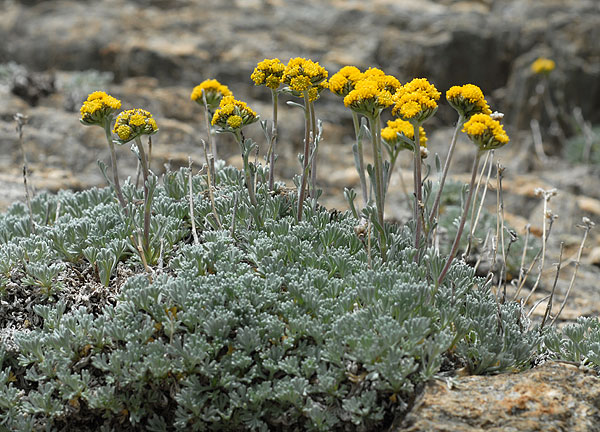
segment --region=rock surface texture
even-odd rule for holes
[[[491,377],[472,376],[456,379],[452,386],[439,382],[431,382],[416,402],[416,405],[397,432],[416,432],[437,431],[452,432],[475,431],[514,432],[547,431],[591,432],[600,430],[600,379],[595,372],[580,369],[574,366],[560,363],[548,363],[531,370],[517,374],[502,375]]]

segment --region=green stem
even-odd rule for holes
[[[315,111],[314,102],[309,103],[311,118],[312,141],[313,149],[311,155],[312,159],[310,165],[311,180],[310,195],[314,200],[313,205],[316,205],[316,200],[317,194],[316,187],[317,165],[317,158],[318,152],[316,115]]]
[[[207,131],[209,149],[210,149],[215,160],[217,159],[216,147],[213,141],[212,136],[212,128],[210,118],[210,113],[205,93],[203,89],[202,93],[204,109],[205,109],[205,119]],[[210,165],[207,158],[207,169],[210,169]],[[214,175],[212,176],[213,181],[212,186],[215,187],[214,179]],[[215,173],[210,173],[213,174]]]
[[[209,159],[207,149],[207,145],[205,141],[201,140],[203,146],[204,154],[206,162],[207,178],[207,189],[209,194],[213,215],[220,230],[222,227],[218,214],[216,210],[214,195],[213,190],[213,185],[214,183],[212,179],[211,159]],[[190,167],[190,173],[191,171],[191,165]],[[192,181],[190,176],[190,182]],[[190,188],[192,187],[190,184]]]
[[[303,165],[302,169],[300,191],[299,189],[298,196],[297,221],[300,222],[302,218],[302,214],[307,182],[307,178],[309,166],[309,161],[311,121],[309,109],[309,98],[308,91],[304,91],[304,101],[305,123],[304,153]]]
[[[384,183],[381,148],[379,131],[380,125],[380,115],[378,114],[369,118],[369,123],[371,131],[375,171],[375,178],[376,182],[375,186],[376,204],[379,225],[384,229],[384,206],[385,202]],[[380,246],[382,258],[385,261],[386,243],[385,234],[381,231],[380,236]]]
[[[416,225],[415,230],[415,248],[418,252],[420,242],[422,223],[423,212],[422,185],[421,159],[420,136],[420,124],[417,122],[411,122],[413,126],[414,130],[414,167],[415,183],[414,187],[415,193],[415,221]],[[419,252],[415,256],[415,260],[419,262]]]
[[[452,158],[454,150],[456,145],[458,133],[463,124],[465,119],[463,115],[460,113],[457,123],[452,139],[444,166],[443,171],[438,190],[431,212],[429,220],[429,226],[431,227],[434,220],[438,218],[438,213],[441,196],[445,183],[446,178],[449,170],[450,162]]]
[[[117,162],[115,149],[114,144],[112,140],[112,135],[110,127],[111,119],[107,119],[104,125],[104,128],[111,155],[111,170],[112,168],[114,186],[117,196],[119,202],[122,208],[126,209],[126,202],[123,196],[118,175]]]
[[[241,150],[243,162],[245,179],[246,182],[250,200],[252,205],[255,207],[257,206],[257,202],[254,189],[254,184],[252,172],[251,173],[249,162],[249,152],[247,151],[243,142],[243,138],[240,131],[238,129],[235,133],[236,140],[237,140]]]
[[[271,140],[269,152],[269,190],[274,191],[274,177],[275,153],[275,149],[278,135],[277,131],[278,115],[278,92],[272,89],[273,116],[273,121],[271,133]]]
[[[363,151],[362,140],[360,136],[360,124],[359,120],[358,115],[355,111],[352,111],[352,115],[355,134],[356,140],[356,148],[353,148],[354,155],[356,168],[358,172],[360,181],[363,200],[363,205],[366,205],[368,202],[368,198],[367,185],[365,173],[364,162],[364,155]]]
[[[441,285],[451,265],[458,248],[464,227],[466,218],[473,194],[475,180],[478,169],[480,159],[482,154],[482,150],[478,150],[473,164],[471,180],[470,179],[469,189],[466,202],[463,209],[457,232],[451,251],[444,267],[438,278],[436,286]]]
[[[143,249],[146,256],[149,256],[149,234],[150,228],[151,206],[151,199],[149,195],[148,181],[149,175],[149,171],[146,157],[140,137],[138,135],[135,140],[139,153],[139,157],[141,164],[144,183],[144,216],[143,239]]]
[[[393,151],[389,153],[390,159],[390,161],[389,170],[387,174],[385,191],[386,195],[391,181],[391,176],[393,172],[397,158],[399,154],[399,151]]]

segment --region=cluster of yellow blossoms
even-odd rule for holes
[[[191,94],[191,99],[203,106],[203,100],[202,93],[205,92],[208,108],[212,110],[218,107],[223,97],[232,95],[232,93],[228,87],[215,79],[209,79],[194,87],[194,88]]]
[[[212,125],[218,126],[224,130],[235,133],[244,126],[256,122],[259,118],[255,111],[248,107],[246,103],[241,101],[236,100],[233,96],[227,96],[222,98],[219,107],[214,114],[212,120]]]
[[[303,97],[305,91],[309,91],[309,97],[311,101],[317,99],[321,91],[327,88],[328,71],[317,63],[311,60],[298,57],[289,60],[288,64],[286,65],[282,79],[282,82],[289,86],[289,90],[294,96]]]
[[[151,135],[157,132],[158,128],[156,122],[153,118],[151,113],[142,109],[132,109],[121,112],[118,116],[115,123],[113,131],[118,137],[121,144],[126,143],[142,135]]]
[[[490,115],[480,113],[478,114],[474,114],[464,125],[462,131],[466,133],[473,142],[478,146],[480,150],[489,150],[501,147],[510,141],[500,122],[492,118]]]
[[[283,79],[284,72],[286,67],[279,59],[275,58],[276,59],[266,59],[258,63],[250,78],[254,81],[255,85],[263,85],[275,91],[280,85]]]
[[[330,91],[338,96],[345,97],[354,89],[357,83],[363,79],[364,75],[356,66],[346,66],[342,68],[329,79],[328,86]]]
[[[531,65],[531,69],[534,74],[548,74],[555,69],[555,63],[553,60],[541,57],[534,61]]]
[[[466,119],[477,113],[490,114],[492,113],[485,99],[482,91],[478,86],[471,84],[467,84],[462,86],[452,86],[446,93],[446,98],[451,106],[461,115]]]
[[[418,123],[422,123],[434,114],[437,109],[437,103],[441,94],[437,89],[424,78],[415,78],[410,82],[401,87],[394,96],[394,106],[392,110],[392,114],[408,121],[414,121]]]
[[[395,78],[376,68],[371,68],[362,74],[361,79],[354,83],[354,87],[344,98],[344,105],[357,112],[365,115],[369,117],[374,117],[384,109],[393,104],[393,97],[401,87],[400,82]]]
[[[81,116],[80,121],[86,125],[98,125],[103,126],[106,121],[111,118],[112,114],[121,107],[121,101],[101,91],[96,91],[91,93],[80,109]]]
[[[412,146],[408,145],[398,134],[403,135],[410,140],[414,140],[414,127],[410,122],[400,119],[393,120],[389,120],[386,127],[381,130],[381,138],[391,147],[399,146],[406,149],[413,150]],[[421,147],[426,147],[427,139],[425,131],[420,125],[419,130],[419,141]]]

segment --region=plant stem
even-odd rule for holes
[[[386,241],[384,220],[385,191],[382,161],[380,134],[380,115],[379,113],[374,116],[369,118],[369,124],[371,132],[375,171],[375,186],[376,204],[378,220],[381,230],[379,233],[380,245],[380,251],[383,262],[386,260]]]
[[[353,147],[354,156],[356,168],[358,172],[361,185],[362,196],[363,200],[363,206],[367,205],[368,201],[367,183],[366,180],[364,164],[364,156],[363,152],[362,139],[360,135],[360,123],[358,115],[355,111],[352,111],[352,116],[356,140],[356,147]]]
[[[448,257],[445,265],[441,273],[438,278],[436,286],[441,285],[451,265],[458,248],[464,227],[472,196],[479,163],[482,153],[479,149],[473,163],[472,174],[469,186],[469,190],[462,214],[457,232],[451,251]]]
[[[480,176],[477,183],[477,187],[475,191],[475,195],[476,199],[473,204],[470,222],[470,231],[468,237],[468,243],[465,256],[469,256],[476,227],[477,226],[488,188],[489,179],[491,175],[491,170],[493,165],[491,161],[489,165],[488,172],[484,185],[482,196],[478,206],[477,203],[477,199],[479,190],[488,161],[491,155],[493,160],[494,149],[488,152],[484,161]],[[477,215],[475,218],[475,209],[477,206]]]
[[[126,209],[126,202],[123,196],[118,175],[117,162],[115,149],[110,128],[110,120],[107,120],[104,125],[104,128],[111,155],[111,170],[112,168],[114,186],[117,196],[119,202],[122,208]]]
[[[273,116],[273,120],[271,132],[271,140],[269,152],[269,175],[268,186],[270,191],[274,191],[274,174],[275,156],[275,151],[278,135],[277,129],[278,119],[278,92],[272,89]]]
[[[588,219],[584,217],[584,225],[580,227],[585,229],[582,240],[580,244],[575,263],[575,268],[571,278],[570,283],[562,303],[558,312],[552,321],[550,325],[553,325],[558,318],[561,314],[565,306],[571,290],[574,284],[577,273],[580,266],[582,252],[587,238],[590,230],[592,229],[595,224]]]
[[[144,183],[143,187],[144,193],[144,216],[143,239],[143,249],[146,254],[149,254],[149,234],[150,228],[151,206],[151,200],[149,194],[149,190],[148,183],[149,173],[146,156],[143,147],[140,137],[138,135],[135,140],[139,153],[141,163],[143,179]]]
[[[414,129],[414,154],[415,176],[415,183],[414,187],[415,191],[415,221],[416,225],[415,232],[415,249],[419,250],[423,214],[422,191],[421,155],[420,140],[419,134],[420,132],[420,127],[418,122],[411,122]],[[415,260],[419,262],[419,254],[418,251],[415,255]]]
[[[310,108],[311,120],[312,140],[311,138],[312,145],[310,169],[311,177],[310,195],[313,200],[313,206],[317,205],[316,204],[317,193],[316,188],[317,164],[318,147],[317,134],[316,114],[315,111],[314,102],[310,102],[309,106]]]
[[[532,295],[535,291],[539,285],[542,275],[544,267],[545,261],[546,251],[546,247],[548,240],[550,227],[546,230],[547,224],[547,220],[553,221],[553,216],[548,210],[548,203],[550,199],[556,191],[552,189],[548,191],[538,189],[537,191],[541,194],[543,198],[542,233],[542,240],[541,257],[540,261],[539,270],[536,280],[529,294],[525,299],[525,303],[527,303]]]
[[[297,222],[300,222],[302,218],[302,214],[307,182],[307,178],[309,167],[310,145],[311,120],[309,107],[310,103],[309,98],[308,91],[304,91],[304,102],[305,124],[304,153],[304,157],[301,178],[301,183],[298,195]]]
[[[211,163],[213,159],[208,157],[207,146],[206,142],[202,139],[201,141],[203,146],[204,154],[206,162],[207,178],[207,188],[209,193],[209,197],[213,214],[219,228],[222,228],[221,224],[220,219],[216,210],[213,189],[214,182],[211,177],[212,173]]]
[[[457,123],[456,127],[454,131],[452,139],[448,153],[444,166],[442,176],[440,180],[440,184],[431,212],[429,220],[429,226],[431,226],[434,220],[438,218],[438,213],[441,196],[449,169],[450,164],[455,148],[457,140],[458,133],[461,127],[464,122],[464,116],[460,113]]]
[[[379,224],[383,227],[384,215],[384,202],[385,196],[384,196],[383,173],[381,149],[380,147],[378,125],[379,127],[379,114],[368,119],[371,131],[372,142],[374,161],[376,183],[375,187],[376,203]]]
[[[31,199],[27,180],[28,176],[28,163],[23,141],[23,125],[28,121],[28,117],[20,113],[16,113],[13,117],[17,124],[17,130],[19,137],[19,144],[21,149],[23,161],[23,171],[22,169],[24,186],[26,194],[26,201],[28,209],[29,215],[29,223],[30,233],[35,233],[35,227],[33,217],[33,213],[31,203]]]
[[[194,211],[193,192],[192,166],[192,161],[191,157],[188,157],[188,173],[189,195],[189,209],[191,225],[191,229],[193,237],[194,243],[195,245],[199,244],[199,239],[196,231]]]
[[[386,180],[385,185],[385,193],[387,194],[391,181],[391,176],[393,172],[397,158],[399,154],[399,151],[394,151],[391,153],[389,153],[390,158],[389,163],[390,161],[389,169]]]
[[[250,169],[249,162],[249,153],[246,148],[240,130],[237,130],[234,134],[239,145],[241,149],[244,169],[245,181],[246,182],[250,200],[251,204],[255,207],[257,206],[257,202],[254,189],[254,185],[253,176]]]
[[[208,140],[208,144],[213,156],[213,158],[217,159],[216,147],[212,138],[212,131],[211,122],[209,118],[210,113],[206,97],[205,91],[203,89],[202,93],[204,109],[205,109],[205,120],[207,131]],[[208,159],[207,161],[207,168],[210,169],[210,165],[208,165]],[[214,187],[214,175],[213,180],[212,186]]]

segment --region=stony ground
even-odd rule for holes
[[[600,167],[584,162],[569,163],[567,139],[579,132],[581,122],[600,124],[600,4],[595,0],[402,1],[394,0],[355,1],[227,0],[29,1],[0,0],[0,130],[0,209],[23,197],[22,157],[12,117],[18,111],[30,117],[24,131],[24,145],[31,173],[29,180],[35,190],[81,189],[104,184],[96,160],[108,161],[108,150],[101,129],[79,125],[77,110],[88,92],[101,88],[123,100],[125,108],[141,106],[153,112],[161,129],[152,146],[153,168],[158,173],[187,164],[190,155],[198,169],[202,160],[199,142],[206,134],[200,108],[188,100],[192,87],[207,78],[217,78],[269,120],[271,99],[264,88],[254,88],[249,77],[256,63],[264,58],[304,56],[317,60],[332,73],[344,65],[377,66],[405,81],[425,75],[442,91],[455,84],[474,83],[481,86],[493,108],[503,112],[512,143],[495,156],[505,168],[503,187],[506,221],[522,236],[528,223],[534,235],[541,235],[543,207],[534,190],[556,188],[558,193],[549,203],[556,216],[540,287],[526,307],[547,296],[552,287],[560,243],[564,242],[562,269],[555,289],[560,304],[571,281],[582,232],[577,226],[584,216],[600,224]],[[413,416],[402,426],[409,430],[600,430],[584,414],[598,420],[598,383],[593,374],[563,365],[551,365],[522,374],[493,377],[455,377],[457,385],[449,388],[436,383],[427,386]],[[320,184],[324,190],[323,204],[331,208],[345,208],[342,189],[359,185],[351,154],[352,132],[351,119],[340,100],[325,93],[316,108],[324,123],[324,142],[319,153]],[[575,286],[560,321],[599,314],[600,226],[588,238]],[[281,136],[277,177],[289,184],[298,167],[296,156],[301,144],[303,117],[294,107],[281,106],[280,115]],[[557,113],[554,117],[535,95],[540,81],[529,72],[528,65],[541,54],[556,59],[557,66],[548,83]],[[430,151],[444,158],[456,116],[446,105],[427,126]],[[389,197],[388,218],[403,221],[408,215],[404,187],[410,188],[409,160],[402,160]],[[452,172],[453,178],[465,181],[472,156],[472,145],[461,138]],[[219,137],[219,156],[238,166],[241,162],[231,138]],[[135,174],[135,159],[127,147],[117,149],[123,177]],[[496,180],[492,174],[486,207],[495,212]],[[530,123],[533,118],[541,123],[541,143],[536,144]],[[258,126],[247,132],[264,147],[262,132]],[[545,307],[538,307],[531,316],[539,316]]]

